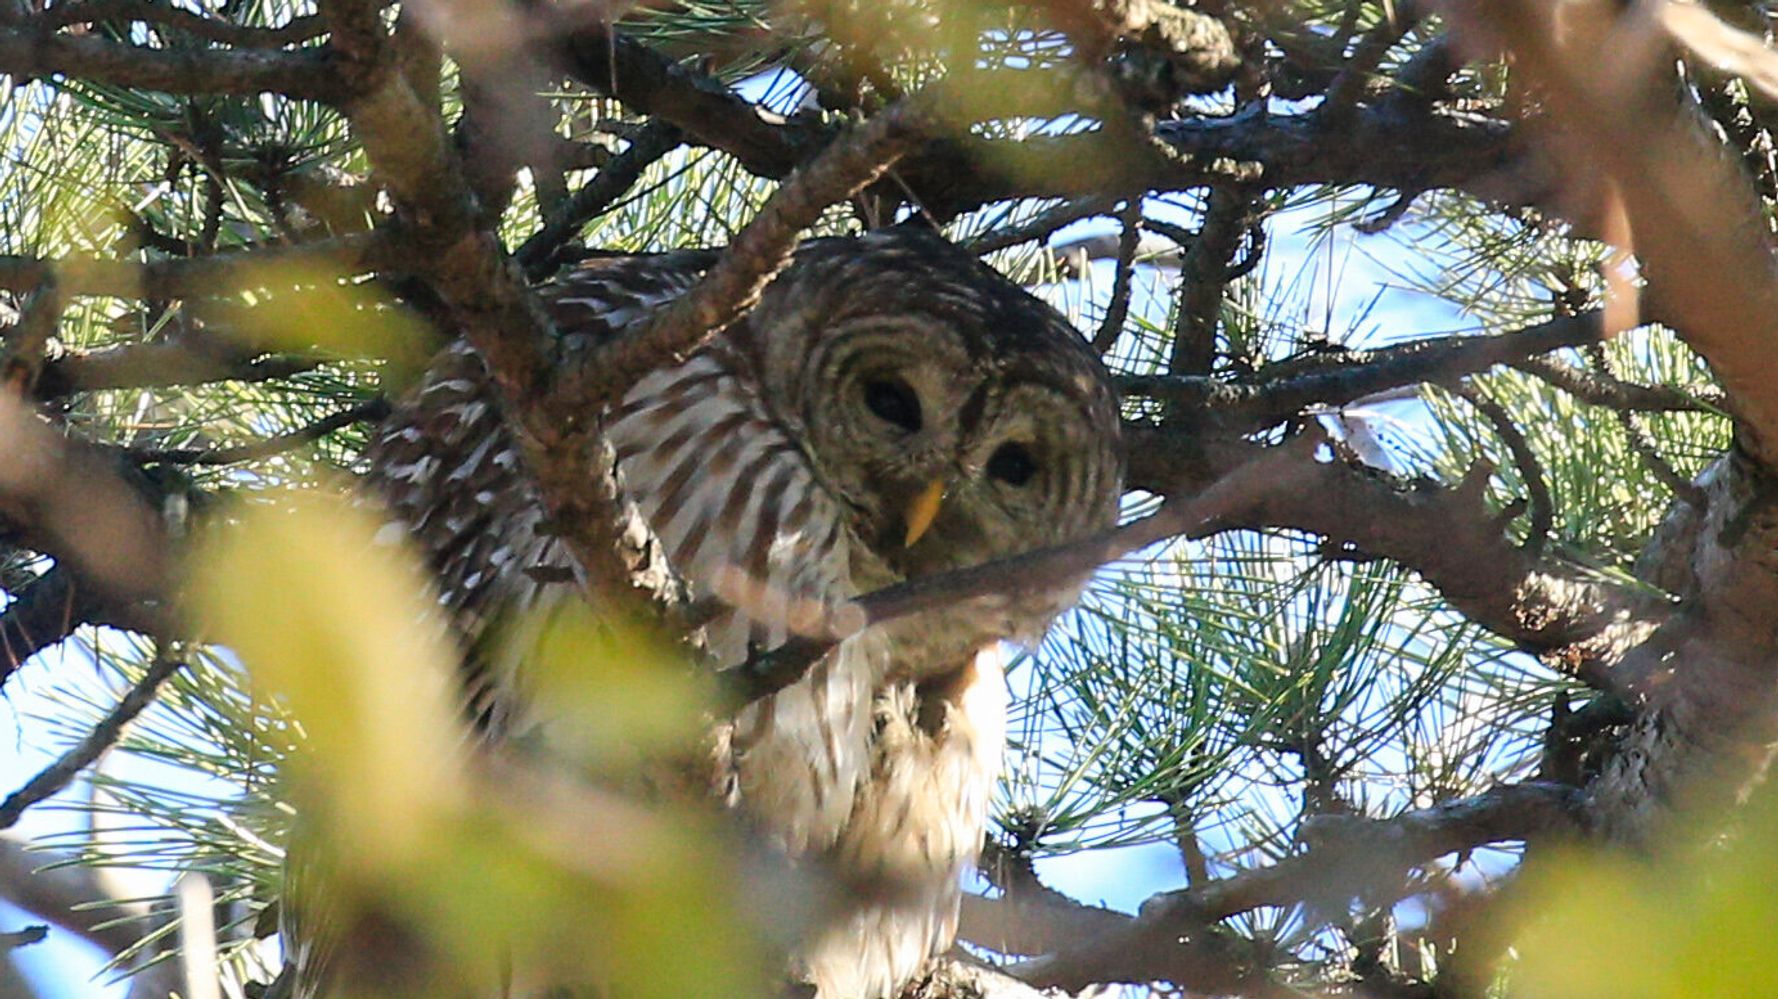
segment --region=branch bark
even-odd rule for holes
[[[1484,794],[1383,819],[1331,816],[1310,820],[1305,827],[1306,852],[1271,865],[1188,889],[1153,896],[1123,926],[1010,969],[1020,978],[1035,985],[1078,988],[1090,983],[1165,980],[1204,990],[1204,985],[1178,975],[1181,960],[1214,922],[1261,907],[1309,903],[1325,911],[1335,911],[1356,893],[1386,885],[1405,871],[1445,855],[1492,843],[1540,840],[1579,831],[1577,790],[1559,785],[1530,783],[1502,786]]]
[[[0,392],[0,441],[6,441],[9,459],[0,465],[0,529],[12,533],[18,543],[51,555],[80,581],[73,586],[90,588],[90,599],[110,610],[113,621],[128,621],[148,631],[165,624],[170,614],[167,602],[170,567],[170,547],[165,517],[145,500],[152,490],[126,482],[128,471],[104,452],[62,438],[8,393]],[[0,683],[12,672],[15,661],[0,671]]]
[[[1514,364],[1551,351],[1597,342],[1602,333],[1601,313],[1592,312],[1574,316],[1559,317],[1516,332],[1489,336],[1463,335],[1427,338],[1371,350],[1338,350],[1269,365],[1252,378],[1234,381],[1198,375],[1122,376],[1116,381],[1123,394],[1158,398],[1185,412],[1208,414],[1229,428],[1260,429],[1296,415],[1310,405],[1340,406],[1379,392],[1412,384],[1448,382],[1502,364]],[[1132,483],[1148,489],[1141,451],[1133,451]]]
[[[280,51],[261,50],[152,48],[122,44],[97,37],[60,34],[26,21],[20,26],[0,27],[0,72],[23,79],[61,75],[95,83],[169,93],[253,95],[270,92],[325,103],[337,103],[347,95],[332,52],[326,48]]]

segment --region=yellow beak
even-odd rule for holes
[[[937,515],[944,497],[945,485],[942,480],[934,480],[911,501],[905,511],[906,534],[904,543],[906,547],[911,547],[927,532]]]

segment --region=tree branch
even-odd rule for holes
[[[157,24],[185,32],[195,37],[229,45],[275,48],[311,40],[325,33],[326,28],[318,14],[294,17],[283,25],[267,27],[240,24],[177,7],[163,0],[72,0],[59,3],[32,19],[32,23],[47,27],[56,27],[112,21]]]
[[[13,601],[0,612],[0,683],[37,653],[66,639],[79,627],[88,624],[102,624],[140,632],[150,630],[159,623],[157,618],[146,616],[139,609],[102,599],[92,586],[83,584],[65,565],[56,564],[15,595]]]
[[[321,363],[318,357],[286,354],[262,355],[217,337],[216,342],[184,342],[131,344],[52,357],[44,365],[36,386],[35,397],[39,400],[54,400],[78,393],[98,390],[196,384],[223,381],[253,382],[279,380],[313,369]]]
[[[252,443],[230,447],[206,448],[136,448],[128,451],[133,460],[140,462],[220,466],[257,460],[283,453],[316,441],[335,431],[356,423],[380,421],[392,410],[387,399],[379,398],[371,399],[292,431]]]
[[[243,273],[261,273],[284,267],[301,273],[326,268],[347,275],[394,268],[399,263],[396,246],[384,237],[366,233],[292,246],[280,246],[186,258],[157,259],[139,263],[100,257],[67,257],[51,260],[0,254],[0,288],[21,291],[36,288],[53,275],[61,295],[127,298],[193,298],[237,293]]]
[[[1625,381],[1609,374],[1571,365],[1546,357],[1532,357],[1510,363],[1510,366],[1541,379],[1586,403],[1623,411],[1650,412],[1710,412],[1719,409],[1722,401],[1666,385],[1644,385]]]
[[[8,443],[8,460],[0,465],[0,531],[11,532],[21,544],[53,556],[92,591],[89,597],[121,619],[148,626],[164,622],[168,612],[165,602],[170,568],[165,522],[161,512],[144,501],[150,487],[127,484],[114,456],[63,438],[7,393],[0,394],[0,439]],[[0,682],[12,671],[0,671]]]
[[[93,36],[70,36],[34,26],[27,21],[23,27],[0,27],[0,73],[22,78],[65,76],[93,83],[178,94],[217,94],[252,95],[271,93],[335,104],[347,96],[331,50],[325,48],[284,51],[145,47],[122,44]]]
[[[557,251],[578,233],[580,227],[603,212],[637,183],[646,169],[682,144],[685,136],[677,126],[664,122],[652,122],[631,138],[629,145],[606,164],[592,180],[568,197],[554,217],[519,247],[514,256],[533,280],[544,278],[553,268],[553,259]]]
[[[1155,513],[1126,525],[1066,544],[1042,548],[971,567],[947,571],[888,586],[833,608],[798,638],[717,675],[729,699],[738,706],[779,691],[794,682],[836,644],[866,628],[897,621],[928,610],[977,599],[1013,602],[1028,594],[1041,594],[1088,576],[1100,566],[1168,538],[1203,529],[1261,501],[1268,490],[1292,485],[1294,470],[1315,466],[1309,458],[1321,441],[1316,434],[1304,434],[1278,447],[1253,449],[1245,462],[1231,464],[1225,474],[1183,499],[1173,497]],[[982,641],[995,641],[998,615],[984,614]]]
[[[1120,376],[1115,380],[1122,393],[1157,398],[1187,411],[1209,411],[1228,427],[1261,428],[1297,414],[1310,405],[1339,406],[1388,389],[1426,382],[1443,382],[1550,351],[1595,342],[1601,334],[1601,313],[1592,312],[1570,317],[1558,317],[1514,333],[1491,336],[1465,335],[1427,338],[1369,351],[1341,350],[1269,365],[1251,379],[1236,381],[1199,376]],[[1140,485],[1141,471],[1133,468],[1133,477]]]
[[[656,314],[644,329],[601,349],[591,398],[603,404],[614,401],[642,375],[694,350],[704,340],[732,323],[757,301],[761,291],[790,261],[800,233],[815,222],[828,206],[844,200],[871,183],[937,126],[929,107],[942,103],[935,92],[923,92],[895,104],[830,145],[785,181],[741,232],[696,286]]]
[[[1416,98],[1398,94],[1343,115],[1338,128],[1328,128],[1316,113],[1183,119],[1156,124],[1153,144],[1135,150],[1095,132],[1063,136],[1032,135],[1018,141],[942,138],[910,153],[896,168],[896,177],[931,214],[943,220],[988,203],[1022,197],[1094,197],[1110,191],[1182,190],[1239,174],[1272,188],[1324,183],[1416,190],[1452,187],[1511,204],[1538,204],[1556,191],[1550,166],[1521,148],[1507,124],[1442,113]],[[560,33],[564,62],[577,80],[646,114],[678,124],[693,142],[726,152],[757,176],[780,179],[832,139],[833,127],[809,117],[785,118],[753,105],[721,84],[596,23]],[[1007,94],[1038,87],[1043,82],[1033,73],[1027,86],[1011,75],[1002,81]]]
[[[61,791],[117,741],[126,725],[137,717],[152,701],[161,684],[185,664],[180,660],[163,654],[155,659],[141,678],[133,684],[116,706],[78,743],[57,760],[0,802],[0,831],[12,827],[28,808]]]
[[[1383,887],[1406,871],[1445,855],[1492,843],[1535,840],[1579,831],[1580,792],[1561,785],[1529,783],[1499,787],[1481,795],[1378,820],[1349,816],[1325,816],[1305,821],[1305,852],[1265,868],[1150,898],[1126,925],[1011,969],[1018,977],[1035,985],[1078,988],[1091,983],[1167,980],[1190,987],[1202,987],[1175,977],[1179,960],[1213,922],[1261,907],[1309,903],[1325,911],[1334,911],[1359,892]]]

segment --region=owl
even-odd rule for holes
[[[1057,312],[933,232],[903,227],[856,237],[809,240],[747,315],[680,363],[645,375],[602,419],[625,501],[658,541],[658,555],[710,612],[703,636],[712,661],[730,667],[790,639],[810,614],[888,585],[1078,538],[1112,524],[1123,474],[1116,398],[1098,358]],[[895,885],[860,899],[796,947],[793,973],[827,999],[892,996],[954,938],[963,875],[980,847],[1003,747],[1005,704],[1001,639],[1034,640],[1079,593],[1080,579],[1043,592],[983,598],[864,631],[833,648],[795,684],[744,707],[728,729],[727,797],[790,857],[818,858],[847,882]],[[392,515],[388,531],[412,536],[426,552],[446,608],[470,645],[505,611],[573,595],[574,560],[552,535],[479,356],[463,344],[446,350],[372,443],[368,479]],[[699,279],[715,253],[690,251],[592,261],[542,289],[563,336],[605,338],[632,332]],[[525,706],[495,670],[469,676],[471,709],[494,738],[524,724]]]

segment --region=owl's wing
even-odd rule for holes
[[[378,539],[394,542],[405,536],[421,551],[431,571],[441,610],[465,648],[471,713],[483,723],[497,723],[498,697],[479,667],[475,651],[501,614],[570,592],[579,567],[549,528],[537,493],[523,467],[517,444],[503,421],[500,398],[481,357],[462,340],[440,352],[417,385],[378,430],[368,448],[364,489],[389,515]],[[715,259],[714,252],[682,251],[668,254],[595,260],[539,290],[563,340],[606,340],[637,329],[655,310],[692,286]]]

